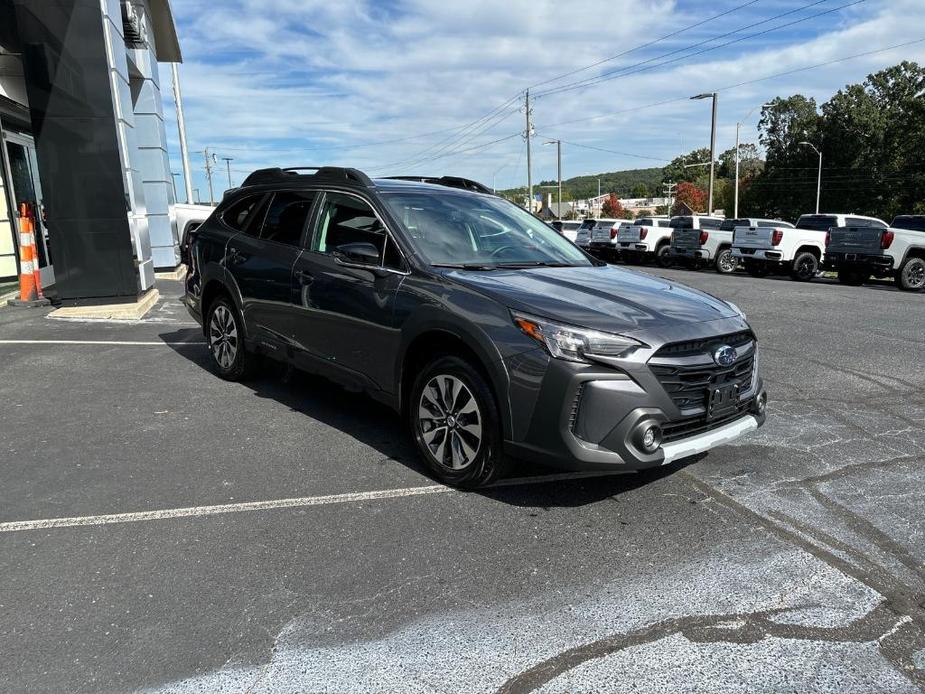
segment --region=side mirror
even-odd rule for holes
[[[334,257],[342,262],[378,266],[380,259],[380,253],[374,244],[367,242],[352,242],[337,246],[334,250]]]

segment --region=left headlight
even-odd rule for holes
[[[583,363],[588,363],[595,357],[624,358],[637,349],[644,346],[641,342],[623,336],[570,326],[529,315],[512,312],[513,321],[523,333],[545,346],[554,358]]]

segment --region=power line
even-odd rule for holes
[[[773,74],[713,89],[706,89],[701,91],[719,92],[728,91],[753,84],[810,70],[825,67],[861,57],[865,57],[925,42],[925,37],[881,48],[850,55]],[[551,123],[539,127],[548,128],[601,119],[623,114],[689,100],[688,95],[664,100],[600,115]],[[691,89],[687,91],[697,91]]]
[[[567,144],[571,146],[618,155],[663,162],[669,162],[670,160],[662,158],[614,150],[612,150],[584,144],[561,140],[562,144]],[[561,139],[548,135],[536,135],[539,137],[549,139]]]
[[[741,27],[729,32],[715,36],[690,46],[672,51],[635,64],[607,72],[595,77],[549,89],[537,95],[537,98],[597,85],[603,82],[637,74],[682,61],[738,43],[752,39],[844,9],[867,1],[857,0],[768,29],[739,37],[726,42],[655,64],[650,64],[657,60],[703,46],[719,39],[734,35],[743,30],[771,22],[823,3],[830,0],[816,0],[804,6],[753,24]]]
[[[597,61],[586,66],[569,71],[552,78],[531,85],[529,89],[544,85],[593,68],[642,49],[647,48],[713,21],[755,4],[762,0],[749,0],[749,1],[691,25],[686,26],[680,29],[612,56]]]

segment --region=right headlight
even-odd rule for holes
[[[624,336],[571,326],[526,314],[512,312],[513,321],[523,333],[545,346],[553,358],[583,363],[590,363],[594,356],[612,358],[621,358],[627,356],[640,347],[644,347],[643,343]]]

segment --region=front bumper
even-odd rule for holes
[[[764,423],[766,414],[758,411],[757,399],[764,389],[756,367],[750,389],[741,395],[737,410],[732,415],[712,421],[683,415],[645,362],[629,366],[625,371],[594,365],[579,365],[550,358],[541,352],[545,365],[514,365],[516,370],[523,368],[534,375],[529,393],[519,391],[517,372],[512,373],[512,410],[522,418],[514,433],[517,439],[504,442],[507,453],[562,469],[577,470],[640,470],[664,465],[679,459],[698,454],[755,430]],[[639,432],[655,423],[661,427],[666,440],[655,452],[647,453],[639,443]],[[537,385],[536,373],[544,373]],[[518,428],[524,435],[517,436]],[[519,355],[521,361],[528,355]]]

